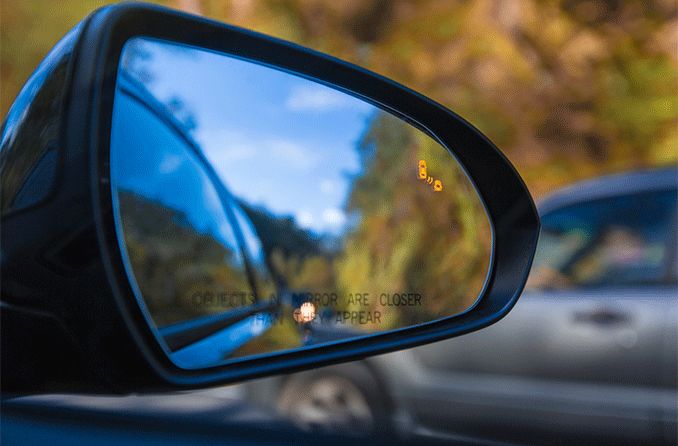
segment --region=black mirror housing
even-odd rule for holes
[[[27,389],[38,383],[51,388],[70,386],[138,391],[174,387],[199,387],[326,365],[429,343],[481,329],[505,317],[520,296],[534,256],[540,223],[533,201],[522,180],[502,153],[480,131],[446,108],[394,82],[356,66],[300,46],[227,25],[154,6],[124,3],[97,10],[61,42],[19,97],[3,125],[0,165],[3,191],[2,222],[2,312],[3,388]],[[115,85],[121,52],[126,41],[140,35],[227,54],[299,75],[367,100],[417,127],[448,149],[456,158],[478,191],[489,218],[494,238],[489,274],[476,305],[458,315],[395,331],[363,336],[357,339],[298,349],[201,369],[183,369],[172,363],[148,326],[124,269],[113,217],[109,149]],[[32,341],[28,352],[15,348],[32,335],[37,323],[44,328],[41,336],[55,342]],[[39,151],[32,154],[26,137],[49,122],[51,134],[31,142]],[[40,106],[41,95],[59,96],[57,107]],[[25,370],[42,370],[38,378],[20,379]]]

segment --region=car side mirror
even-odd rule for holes
[[[474,127],[444,107],[392,81],[342,61],[281,40],[155,6],[124,4],[100,9],[82,23],[46,61],[13,106],[3,127],[1,158],[3,197],[3,317],[36,310],[62,328],[68,349],[87,376],[127,390],[203,386],[346,361],[441,340],[484,328],[506,315],[520,295],[530,269],[540,224],[527,187],[500,151]],[[27,145],[23,137],[43,119],[54,125],[53,161],[47,165],[49,184],[30,183],[48,150],[40,144]],[[62,94],[57,110],[31,115],[47,86],[52,96]]]

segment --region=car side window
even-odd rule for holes
[[[114,126],[112,168],[117,170],[118,205],[121,211],[121,223],[124,228],[125,246],[131,266],[127,273],[132,275],[153,320],[160,327],[251,303],[254,298],[246,270],[246,264],[235,235],[233,226],[214,186],[209,179],[192,148],[190,137],[155,100],[140,87],[131,83],[116,99],[115,119],[124,120],[126,124]],[[125,132],[115,131],[124,128]]]
[[[670,264],[676,229],[676,190],[667,190],[626,195],[580,203],[562,208],[542,216],[542,231],[533,268],[527,286],[532,289],[570,289],[610,287],[665,285],[676,283],[676,275]]]

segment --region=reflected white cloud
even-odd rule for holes
[[[244,161],[257,161],[258,171],[265,165],[265,159],[273,160],[278,166],[282,165],[296,170],[305,171],[317,166],[321,159],[320,154],[311,148],[294,141],[280,138],[272,139],[255,139],[231,130],[212,132],[199,132],[199,140],[208,158],[217,167],[217,171],[221,174],[227,173],[229,167]]]
[[[315,220],[311,212],[307,210],[302,210],[295,215],[295,219],[298,225],[304,228],[308,229],[313,227]]]
[[[359,101],[345,94],[321,85],[316,85],[310,84],[308,85],[298,86],[292,89],[285,103],[286,108],[291,111],[310,111],[319,112],[333,110],[356,105]]]
[[[346,221],[346,217],[345,213],[341,210],[337,208],[330,208],[323,211],[322,220],[324,224],[334,229],[340,228],[344,225]]]
[[[205,151],[209,159],[217,165],[226,164],[233,162],[254,159],[259,154],[256,149],[257,145],[240,133],[231,130],[223,129],[215,129],[217,130],[207,131],[201,130],[198,134],[198,140]]]
[[[179,156],[169,155],[165,155],[159,167],[159,172],[163,174],[169,174],[175,172],[179,168],[182,163],[182,158]]]
[[[292,168],[299,170],[307,170],[315,166],[319,163],[320,159],[319,153],[296,142],[279,139],[265,141],[264,145],[269,153],[282,162]]]
[[[234,143],[226,145],[225,149],[220,152],[222,161],[238,161],[254,159],[258,154],[256,149],[254,145],[245,143]]]
[[[340,186],[337,182],[327,179],[320,181],[320,190],[323,194],[330,195],[334,194],[339,191],[340,187]]]
[[[307,209],[302,210],[296,213],[294,217],[296,222],[300,227],[320,233],[336,233],[342,231],[347,221],[347,216],[340,208],[326,208],[318,215],[315,214]]]

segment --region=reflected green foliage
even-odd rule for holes
[[[380,304],[375,298],[383,293],[417,292],[424,296],[423,305],[406,307],[403,311],[382,311],[387,318],[379,328],[394,328],[457,313],[471,305],[479,294],[488,268],[491,234],[486,215],[469,182],[451,158],[436,142],[390,115],[383,113],[377,116],[358,147],[365,172],[354,181],[348,208],[362,217],[358,227],[348,241],[346,249],[337,262],[339,288],[345,293],[370,292],[375,306]],[[427,160],[429,166],[440,166],[430,172],[443,182],[445,188],[442,193],[434,193],[422,183],[413,187],[411,179],[417,176],[417,162],[421,159]]]
[[[308,259],[318,257],[322,259],[325,255],[332,255],[323,248],[320,240],[308,231],[297,226],[293,217],[277,218],[269,213],[266,209],[249,205],[244,202],[240,202],[242,207],[255,227],[266,256],[266,262],[274,277],[275,282],[282,286],[298,289],[310,285],[303,280],[296,279],[300,274],[301,263]]]
[[[245,303],[251,303],[250,287],[238,252],[231,252],[210,235],[197,232],[180,213],[157,202],[123,190],[119,195],[119,205],[128,256],[138,285],[145,302],[157,326],[161,327],[176,322],[211,313],[224,311],[236,305],[227,306],[215,298],[210,300],[208,293],[238,293],[244,295]]]

